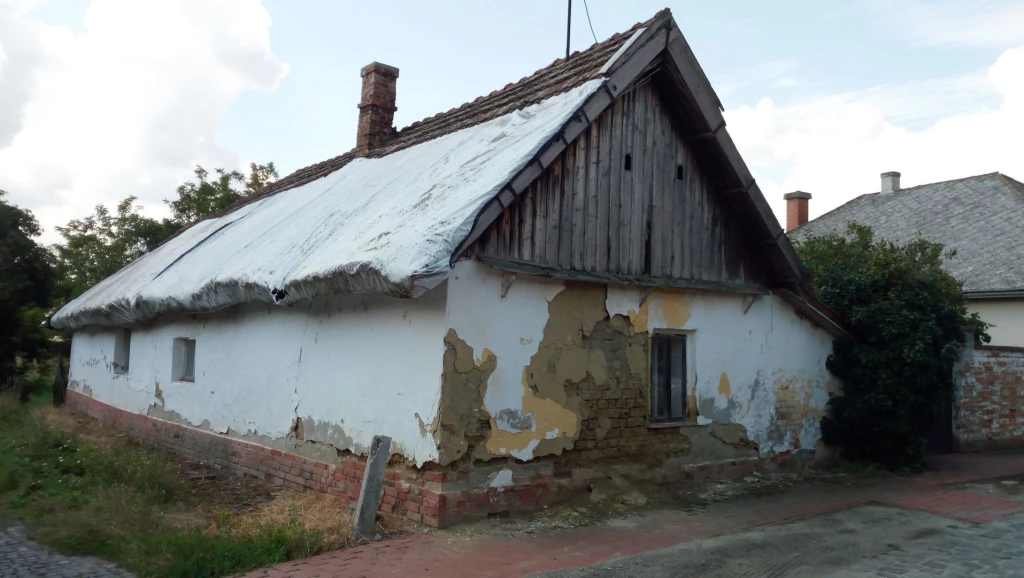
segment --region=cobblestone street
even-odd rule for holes
[[[0,577],[5,578],[13,577],[22,578],[50,577],[55,578],[125,578],[133,575],[104,561],[88,557],[70,557],[57,554],[27,538],[21,526],[0,524]]]
[[[887,553],[872,559],[864,561],[846,570],[830,574],[835,578],[847,578],[871,576],[910,578],[927,577],[952,577],[1007,578],[1024,576],[1024,515],[1016,514],[1006,518],[980,525],[964,525],[945,535],[922,539],[910,545],[896,545]]]

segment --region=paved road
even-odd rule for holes
[[[757,529],[721,537],[697,541],[578,569],[544,573],[543,578],[607,578],[621,576],[637,578],[686,578],[690,577],[755,578],[861,578],[865,577],[910,578],[931,577],[1024,578],[1024,512],[983,524],[965,523],[926,513],[881,506],[869,505],[786,524]]]
[[[23,528],[19,526],[0,525],[0,578],[34,578],[38,577],[55,578],[125,578],[133,575],[106,562],[94,558],[65,556],[54,553],[26,537]]]
[[[1024,515],[1018,514],[977,526],[968,525],[945,534],[927,538],[905,546],[898,546],[887,553],[871,560],[866,560],[845,571],[830,574],[835,578],[849,578],[865,576],[916,578],[921,576],[1002,578],[1024,576]]]

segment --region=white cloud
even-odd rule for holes
[[[1024,44],[1024,2],[1005,0],[863,0],[865,7],[876,14],[882,27],[914,44],[925,46],[942,46],[983,47],[1000,49]]]
[[[984,75],[928,81],[901,86],[879,87],[853,93],[815,97],[784,106],[777,106],[769,99],[763,99],[754,107],[745,106],[727,113],[729,129],[777,216],[784,216],[783,193],[795,190],[809,191],[815,196],[809,205],[812,219],[859,195],[880,190],[880,172],[901,171],[903,187],[997,171],[1024,180],[1024,147],[1020,138],[1024,131],[1024,47],[1005,50]],[[924,119],[929,121],[923,126],[916,126]]]
[[[49,26],[26,15],[28,4],[0,1],[0,45],[5,59],[0,60],[0,187],[10,193],[13,202],[32,209],[48,230],[44,240],[55,241],[52,226],[88,214],[97,202],[112,204],[131,194],[158,211],[163,198],[171,196],[176,185],[189,176],[192,165],[239,167],[238,154],[219,145],[215,139],[226,110],[244,90],[273,90],[289,71],[271,51],[269,36],[270,16],[258,0],[183,0],[159,3],[130,0],[93,0],[84,15],[84,33],[76,35],[65,27]]]

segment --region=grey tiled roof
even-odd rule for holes
[[[994,291],[1024,288],[1024,184],[999,173],[993,173],[956,180],[928,184],[884,194],[876,193],[862,195],[791,232],[788,237],[797,242],[812,234],[844,233],[848,222],[853,221],[872,227],[877,237],[897,242],[906,242],[920,236],[956,249],[956,255],[947,264],[947,269],[963,283],[965,291]]]

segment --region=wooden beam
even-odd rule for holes
[[[514,259],[483,255],[478,260],[497,269],[518,273],[566,280],[618,285],[627,285],[725,292],[752,295],[764,295],[770,292],[765,288],[746,284],[688,279],[678,279],[663,277],[576,271]]]

